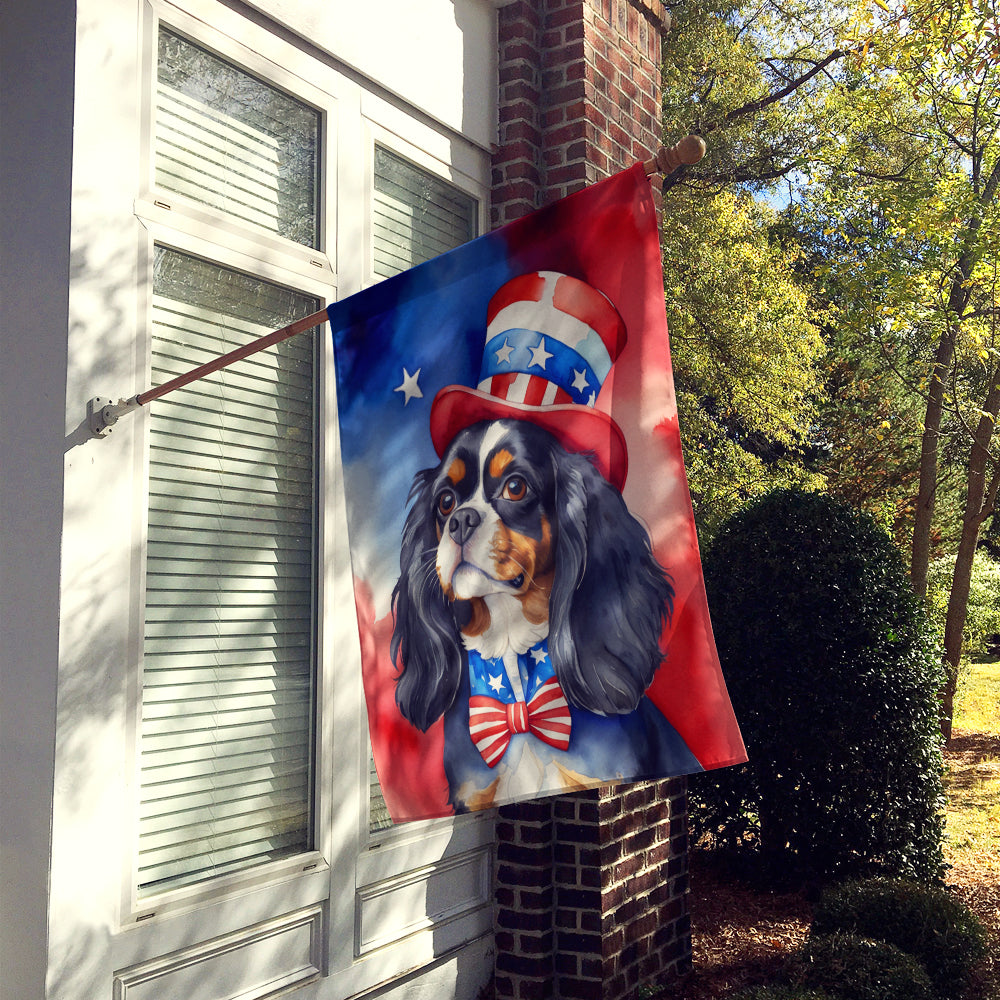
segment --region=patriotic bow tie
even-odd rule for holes
[[[500,761],[507,749],[512,735],[529,732],[556,749],[567,750],[569,745],[571,722],[569,707],[557,679],[553,676],[543,683],[528,702],[505,703],[487,696],[473,695],[469,701],[471,738],[488,766],[492,768]]]

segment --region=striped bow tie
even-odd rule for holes
[[[507,749],[512,735],[530,732],[554,748],[568,750],[571,727],[571,718],[568,704],[557,679],[553,676],[543,683],[528,702],[505,703],[486,696],[474,695],[469,700],[471,738],[487,765],[492,768],[500,761]]]

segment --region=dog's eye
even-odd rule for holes
[[[525,479],[520,476],[514,475],[507,479],[503,486],[502,495],[504,499],[511,501],[520,501],[524,499],[528,491],[528,485]]]
[[[456,497],[453,491],[446,489],[439,494],[437,502],[437,509],[439,514],[443,517],[447,517],[454,511],[456,503]]]

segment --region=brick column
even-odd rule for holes
[[[497,871],[495,893],[496,997],[514,1000],[617,1000],[631,995],[638,986],[681,974],[690,967],[691,949],[688,909],[686,780],[682,778],[613,786],[502,808],[497,819]],[[515,0],[499,8],[499,136],[493,163],[492,223],[499,226],[651,155],[660,143],[660,45],[669,20],[661,0]]]

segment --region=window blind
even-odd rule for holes
[[[373,252],[374,272],[380,278],[387,278],[462,244],[477,236],[478,220],[476,200],[458,188],[419,168],[381,146],[375,146],[373,216]],[[381,792],[374,764],[370,758],[369,807],[370,833],[392,826],[391,820]]]
[[[467,242],[477,235],[477,201],[462,190],[417,167],[383,147],[376,146],[373,217],[374,271],[379,278],[389,277]]]
[[[317,111],[161,26],[160,32],[154,132],[155,183],[159,189],[176,193],[219,210],[236,219],[313,248],[317,246],[318,163],[320,116]]]
[[[138,861],[140,895],[188,884],[311,848],[314,689],[315,425],[314,336],[307,332],[166,396],[150,406],[149,505],[140,751],[141,792]],[[157,384],[319,308],[311,297],[159,246],[154,253],[152,384]]]

